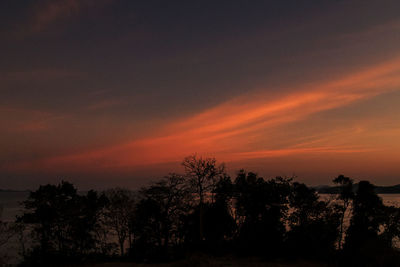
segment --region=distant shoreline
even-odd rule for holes
[[[380,194],[400,194],[400,184],[396,185],[388,186],[375,186],[375,193]],[[318,193],[323,194],[337,194],[340,192],[340,188],[337,186],[316,186],[318,187],[314,187],[314,188]],[[354,192],[356,192],[358,187],[358,184],[354,184],[353,189]]]

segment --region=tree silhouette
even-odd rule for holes
[[[198,157],[194,154],[187,157],[183,160],[182,164],[184,167],[186,176],[189,180],[189,182],[193,190],[197,195],[199,199],[199,235],[200,241],[204,241],[204,221],[204,206],[205,198],[206,194],[211,192],[215,185],[216,180],[220,175],[224,174],[225,170],[224,164],[217,164],[216,159],[214,158],[206,158]]]
[[[224,241],[229,240],[233,237],[233,235],[236,225],[234,218],[232,216],[232,212],[231,201],[233,194],[233,185],[231,180],[229,176],[225,175],[220,177],[220,178],[215,185],[213,192],[215,194],[214,201],[208,205],[205,214],[205,221],[204,234],[207,241],[208,246],[212,247],[216,250],[221,249],[224,244]]]
[[[136,208],[136,215],[134,221],[134,231],[137,236],[136,244],[142,248],[152,248],[165,254],[170,244],[179,244],[184,240],[181,236],[182,226],[180,219],[188,213],[190,209],[192,201],[192,196],[186,182],[185,178],[177,174],[170,174],[147,188],[142,188],[141,193],[142,199]]]
[[[289,222],[290,230],[288,234],[288,241],[289,247],[294,255],[299,255],[303,257],[317,257],[322,258],[329,257],[334,251],[336,242],[338,237],[339,217],[337,213],[329,206],[327,202],[319,200],[319,196],[314,189],[309,188],[304,184],[295,182],[293,184],[292,191],[289,198],[292,211],[289,217]]]
[[[38,190],[31,192],[28,198],[24,203],[26,213],[18,220],[24,223],[33,225],[33,230],[39,245],[37,249],[33,251],[32,255],[40,261],[51,261],[51,255],[74,257],[95,251],[96,241],[94,232],[97,226],[98,218],[105,202],[104,197],[99,197],[95,191],[89,191],[86,196],[78,195],[75,187],[67,182],[63,181],[58,186],[52,185],[40,186]]]
[[[146,261],[166,261],[175,260],[189,254],[201,252],[216,255],[242,255],[262,257],[268,259],[279,258],[284,260],[293,258],[331,262],[335,259],[340,266],[398,266],[400,255],[395,249],[394,241],[400,238],[400,208],[384,205],[370,182],[363,181],[353,186],[353,180],[342,175],[334,179],[336,198],[333,202],[318,195],[315,190],[290,178],[277,177],[269,180],[262,178],[256,173],[240,170],[233,181],[225,172],[224,165],[211,158],[203,158],[192,155],[184,159],[185,175],[173,173],[135,192],[119,188],[108,190],[99,195],[95,190],[80,194],[72,184],[64,181],[58,185],[45,185],[32,192],[24,203],[25,213],[13,224],[0,223],[0,246],[4,245],[14,233],[24,247],[27,234],[31,230],[34,243],[32,248],[24,249],[24,264],[34,266],[68,264],[86,260],[103,261],[109,259],[115,260],[118,255],[125,260]],[[346,217],[352,207],[350,222],[345,235]],[[357,188],[355,195],[352,188]]]
[[[338,243],[339,249],[342,249],[343,244],[344,224],[345,215],[354,197],[353,188],[353,180],[348,177],[342,176],[344,175],[340,175],[333,180],[334,184],[339,186],[339,193],[337,198],[342,203],[337,205],[337,206],[340,213],[340,226],[339,239]]]
[[[105,223],[113,232],[117,237],[118,242],[120,251],[120,255],[123,256],[125,252],[125,244],[126,240],[130,237],[130,218],[134,208],[134,201],[133,196],[131,191],[119,188],[111,189],[105,192],[108,200],[104,214],[105,216]]]
[[[387,245],[387,246],[392,248],[394,247],[393,242],[395,238],[399,239],[400,237],[400,208],[392,206],[385,206],[383,211],[384,215],[382,219],[383,231],[381,235],[382,239],[384,240]]]
[[[376,241],[378,236],[379,227],[382,222],[382,211],[384,206],[380,197],[375,193],[373,185],[367,181],[360,181],[358,185],[358,189],[355,195],[353,203],[353,213],[347,233],[345,247],[349,250],[356,250],[368,243]]]
[[[283,222],[287,211],[287,200],[290,190],[290,179],[278,178],[267,181],[260,177],[256,174],[251,172],[247,173],[243,170],[238,172],[235,185],[236,211],[238,215],[239,230],[238,241],[239,246],[243,252],[248,253],[265,254],[265,251],[269,251],[268,255],[274,255],[282,247],[285,231],[285,227]]]

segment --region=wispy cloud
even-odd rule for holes
[[[227,161],[300,154],[327,153],[335,154],[342,153],[365,153],[373,150],[373,148],[332,142],[332,135],[311,137],[308,141],[302,141],[294,142],[290,145],[272,149],[268,147],[268,142],[274,142],[273,138],[280,137],[264,135],[268,129],[277,129],[281,126],[294,122],[300,122],[314,114],[346,106],[398,89],[400,85],[400,58],[365,69],[334,81],[295,88],[291,92],[279,97],[273,97],[259,90],[255,93],[247,94],[228,101],[194,116],[160,127],[159,131],[151,137],[109,147],[78,153],[18,164],[13,167],[22,168],[53,168],[92,169],[132,167],[145,164],[154,164],[178,161],[184,156],[192,152],[213,154]],[[115,103],[103,103],[107,106]]]
[[[57,1],[50,1],[43,6],[40,11],[38,10],[35,14],[33,18],[32,29],[35,32],[39,32],[45,29],[49,25],[55,21],[59,19],[68,17],[79,13],[81,9],[82,5],[85,1],[73,0],[61,0]]]
[[[42,131],[48,129],[50,121],[54,120],[55,116],[50,113],[37,110],[28,109],[20,108],[4,107],[0,107],[0,129],[4,132],[16,133],[27,132],[29,133]]]
[[[276,149],[274,150],[264,150],[247,152],[243,152],[233,153],[230,155],[230,159],[237,161],[247,159],[259,158],[274,157],[280,157],[289,155],[308,154],[322,154],[333,153],[337,154],[337,153],[341,154],[354,153],[363,153],[367,152],[376,151],[376,149],[353,148],[345,147],[340,147],[332,146],[334,147],[325,146],[321,146],[323,147],[301,148]]]
[[[82,73],[78,72],[59,69],[37,69],[33,70],[12,71],[4,72],[0,72],[0,82],[28,81],[53,80],[56,79],[62,79],[67,78],[78,77],[82,75]]]
[[[41,32],[45,30],[53,24],[66,19],[71,19],[80,15],[83,11],[93,9],[97,7],[101,7],[113,1],[111,0],[49,0],[45,1],[37,2],[32,12],[33,12],[30,23],[30,32],[33,33]]]
[[[96,111],[109,108],[112,107],[117,106],[123,103],[124,102],[120,99],[106,99],[108,100],[103,100],[89,104],[86,108],[87,110],[92,111]]]

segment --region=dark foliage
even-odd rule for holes
[[[335,250],[335,245],[338,238],[339,216],[332,207],[330,207],[328,202],[320,200],[318,195],[315,190],[307,187],[306,185],[295,182],[292,186],[292,191],[289,198],[291,206],[293,210],[289,217],[290,230],[288,233],[288,242],[290,253],[298,257],[317,258],[327,259],[332,255]]]
[[[77,194],[77,191],[72,184],[63,181],[60,185],[56,186],[52,185],[41,186],[37,191],[31,192],[28,198],[24,203],[25,209],[28,211],[21,217],[17,219],[21,222],[35,226],[33,232],[36,238],[37,244],[27,258],[27,262],[34,264],[38,264],[42,262],[47,262],[63,260],[77,259],[92,253],[96,253],[97,241],[95,237],[95,231],[100,227],[99,220],[100,213],[106,202],[105,196],[99,196],[95,191],[90,191],[84,196]]]
[[[353,212],[349,228],[347,232],[346,243],[345,248],[349,250],[356,250],[366,244],[377,241],[378,237],[379,227],[383,221],[383,204],[381,199],[374,191],[374,186],[367,181],[361,181],[353,201]]]
[[[266,181],[254,173],[247,173],[242,170],[239,172],[235,181],[235,192],[236,208],[238,223],[238,228],[237,243],[241,252],[248,254],[263,254],[268,256],[272,256],[279,252],[282,247],[284,241],[285,229],[284,220],[287,214],[287,198],[290,192],[290,179],[278,178]]]
[[[323,198],[313,189],[290,178],[277,177],[267,180],[252,172],[239,171],[234,181],[225,173],[223,165],[217,165],[215,159],[204,159],[191,156],[184,160],[185,175],[171,174],[137,192],[121,189],[111,189],[101,194],[91,191],[80,195],[74,186],[66,181],[56,185],[46,185],[31,193],[24,203],[25,214],[18,219],[18,225],[24,229],[32,229],[34,245],[24,253],[24,265],[50,265],[86,261],[120,260],[150,262],[176,260],[192,253],[206,253],[214,255],[235,254],[241,256],[257,256],[268,260],[281,259],[301,259],[316,260],[344,266],[398,266],[399,254],[394,248],[395,241],[400,237],[400,208],[385,206],[375,192],[373,184],[362,180],[354,193],[353,179],[341,175],[333,180],[337,190],[336,198],[329,200]],[[345,225],[349,218],[349,225],[347,231]]]

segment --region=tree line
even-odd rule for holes
[[[169,261],[179,259],[192,252],[199,251],[212,255],[257,256],[269,261],[307,259],[340,265],[359,266],[398,266],[400,257],[395,245],[400,236],[400,209],[392,206],[386,206],[374,190],[374,185],[367,181],[359,181],[357,192],[353,190],[353,180],[340,174],[333,181],[339,193],[331,197],[321,197],[314,189],[287,177],[264,179],[256,173],[239,170],[234,178],[228,175],[223,164],[219,164],[214,158],[204,158],[192,155],[183,159],[184,174],[173,173],[135,192],[119,188],[98,192],[92,190],[80,195],[72,183],[64,181],[57,185],[45,185],[32,192],[23,204],[25,212],[16,219],[14,230],[22,235],[29,233],[32,241],[28,249],[22,237],[24,265],[41,265],[92,260],[120,260],[146,262]]]

